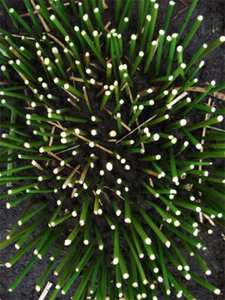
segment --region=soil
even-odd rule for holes
[[[221,226],[217,225],[213,229],[213,235],[207,235],[203,230],[199,235],[208,248],[204,252],[200,253],[211,270],[212,276],[205,278],[212,284],[221,289],[221,295],[217,296],[199,285],[193,280],[185,283],[190,291],[195,296],[197,300],[220,300],[225,299],[225,274],[224,270],[225,264],[224,237],[225,231]],[[186,53],[185,60],[188,61],[200,46],[204,43],[210,44],[220,36],[225,34],[225,4],[224,0],[211,1],[199,0],[198,4],[184,33],[184,38],[196,17],[200,14],[204,16],[204,20],[194,38]],[[21,259],[11,268],[0,267],[0,300],[37,300],[39,295],[35,290],[35,286],[48,262],[48,258],[44,258],[41,262],[41,269],[37,263],[22,281],[12,294],[8,292],[8,287],[19,274],[29,260],[30,256],[26,256]],[[218,85],[225,82],[225,45],[222,45],[205,58],[205,67],[199,73],[199,86],[205,86],[205,83],[215,79]],[[4,207],[8,199],[3,199],[0,203],[0,239],[3,239],[19,217],[24,206],[17,206],[8,210]],[[173,18],[169,28],[169,33],[175,32],[183,20],[185,13],[183,10],[185,7],[184,3],[190,6],[191,0],[187,0],[181,1],[177,0],[173,14]],[[12,24],[10,19],[6,13],[2,4],[0,2],[0,27],[11,33],[15,33],[15,29]],[[16,251],[15,247],[11,246],[4,249],[0,253],[0,264],[4,264]],[[164,19],[168,2],[163,0],[157,0],[160,5],[159,16],[157,26],[159,30]],[[20,14],[26,12],[23,1],[19,0],[8,0],[7,2]],[[188,260],[193,271],[200,276],[203,275],[201,269],[197,266],[195,261],[189,257],[184,257]],[[112,0],[105,0],[109,7],[106,14],[105,23],[110,20],[112,12],[115,8]],[[140,90],[145,88],[145,81],[141,77],[136,79],[136,84]],[[223,108],[225,103],[220,100],[214,99],[216,107]],[[65,299],[69,299],[73,292],[69,292],[64,296],[58,296],[56,300]],[[53,284],[57,281],[54,276],[50,275],[49,279]],[[105,238],[111,239],[110,233],[106,233]],[[164,296],[159,294],[158,299],[163,300]],[[1,194],[5,193],[2,186],[0,186]],[[176,299],[173,295],[170,300]],[[134,15],[133,23],[137,17]],[[106,132],[102,132],[103,137]],[[222,162],[218,161],[218,165]],[[128,36],[130,37],[129,31]]]

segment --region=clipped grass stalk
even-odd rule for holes
[[[184,127],[179,128],[181,129],[181,131],[185,134],[187,138],[196,148],[197,149],[199,150],[202,149],[202,146],[196,138]]]
[[[97,226],[95,224],[94,227],[97,239],[98,247],[100,251],[101,249],[101,252],[104,248],[104,244],[103,240],[101,236],[101,234]]]
[[[115,18],[115,22],[118,23],[119,22],[120,14],[121,9],[123,1],[122,0],[118,0],[116,3],[116,7]]]
[[[1,242],[0,243],[0,250],[4,249],[4,248],[17,240],[25,233],[26,233],[27,229],[28,231],[32,225],[32,224],[22,229],[16,233],[11,235],[9,234],[6,238],[6,239]],[[12,230],[15,232],[15,230],[18,228],[16,227],[15,229],[15,225]]]
[[[167,271],[167,267],[165,263],[163,249],[161,241],[157,238],[157,243],[159,251],[159,258],[162,269],[164,285],[165,285],[166,293],[168,295],[172,294],[171,293],[170,283],[168,278]]]
[[[172,180],[174,182],[178,182],[179,178],[178,180],[177,171],[176,162],[174,154],[174,149],[172,145],[169,149],[170,157],[171,168]]]
[[[30,248],[40,240],[42,236],[46,231],[47,230],[44,230],[41,232],[34,238],[25,246],[16,253],[9,261],[5,264],[7,268],[9,268],[16,263],[16,261],[20,259]]]
[[[100,105],[99,111],[100,110],[101,112],[104,108],[111,95],[111,91],[107,90],[108,91],[105,91],[102,101]]]
[[[183,49],[185,49],[193,37],[195,33],[199,27],[201,23],[203,20],[203,16],[199,15],[195,21],[193,25],[185,38],[182,44]]]
[[[122,126],[121,113],[118,112],[116,115],[117,126],[119,134],[122,134]]]
[[[65,214],[65,215],[55,219],[55,220],[51,222],[51,226],[54,227],[58,225],[68,219],[72,217],[72,213],[69,213]]]
[[[42,210],[46,208],[49,204],[50,203],[49,201],[46,203],[41,205],[37,208],[33,210],[33,211],[22,218],[18,221],[18,223],[20,226],[30,219]]]
[[[222,36],[219,38],[214,42],[206,48],[200,56],[199,59],[201,59],[207,55],[212,51],[223,43],[225,42],[225,36]]]
[[[134,258],[134,260],[137,266],[137,268],[141,277],[142,282],[145,286],[148,282],[148,281],[145,274],[143,267],[139,259],[132,242],[129,237],[125,229],[123,228],[125,227],[121,227],[123,234],[125,237],[128,243],[131,250],[132,254]],[[136,285],[135,287],[137,287]]]
[[[33,223],[31,225],[30,229],[26,231],[26,232],[15,245],[16,250],[17,249],[20,249],[21,247],[25,242],[31,235],[33,231],[35,231],[37,227],[43,220],[46,215],[46,212],[44,213]]]
[[[187,24],[193,12],[198,1],[199,0],[193,0],[185,16],[185,18],[179,30],[178,37],[178,41],[179,41]]]
[[[119,262],[120,245],[119,240],[119,226],[117,220],[115,220],[115,228],[113,237],[114,245],[113,259],[112,263],[113,265],[117,265]]]
[[[69,235],[65,241],[64,245],[67,246],[71,244],[79,232],[81,227],[80,224],[77,224]]]
[[[14,290],[18,285],[24,277],[35,263],[38,258],[37,257],[33,257],[26,266],[17,278],[11,285],[9,288],[9,292],[13,292]]]
[[[56,233],[52,233],[48,238],[48,240],[41,248],[36,255],[37,255],[39,259],[42,259],[44,256],[48,251],[51,247],[56,241],[65,229],[65,228],[63,225]]]
[[[160,30],[159,33],[158,41],[158,45],[156,53],[156,60],[155,71],[155,75],[156,77],[159,73],[161,61],[162,55],[163,46],[165,38],[165,32],[164,30]]]
[[[143,34],[141,35],[142,34],[138,33],[139,38],[140,36],[142,37],[141,40],[141,44],[139,49],[143,51],[144,49],[144,48],[146,41],[150,26],[151,26],[151,15],[147,15],[145,21],[143,30]]]
[[[173,82],[183,71],[186,67],[186,64],[185,63],[181,63],[183,64],[179,65],[177,69],[173,72],[171,76],[169,76],[167,83],[164,84],[160,90],[160,92],[164,92]]]
[[[100,276],[101,280],[100,278],[101,285],[100,286],[101,296],[104,300],[106,298],[106,294],[107,290],[106,285],[107,287],[107,272],[108,274],[107,270],[106,257],[106,253],[104,250],[103,254],[102,265],[101,274],[100,272]]]
[[[147,57],[144,68],[143,72],[145,75],[148,71],[150,66],[150,64],[153,58],[158,45],[158,41],[152,41],[151,46],[150,44],[150,49],[147,55]]]
[[[84,201],[82,207],[80,218],[79,222],[80,226],[84,226],[86,221],[86,218],[90,218],[90,216],[88,214],[88,207],[90,196],[89,192],[88,191],[85,195]]]
[[[24,20],[25,19],[21,18],[19,14],[12,8],[10,8],[9,11],[9,16],[11,16],[11,19],[17,19],[17,20],[29,33],[37,42],[39,40],[37,36],[31,28]]]
[[[58,281],[56,285],[56,289],[59,290],[64,284],[67,279],[71,274],[74,270],[80,258],[80,253],[77,251],[80,251],[81,247],[77,247],[76,251],[72,257],[69,261]]]
[[[17,230],[19,225],[18,222],[16,222],[12,229],[11,229],[9,233],[6,237],[6,240],[9,240],[12,236],[16,230]],[[20,218],[21,218],[27,214],[27,213],[30,209],[34,203],[34,201],[32,201],[26,208],[23,212]],[[28,225],[28,232],[29,230],[33,225],[32,223],[29,227]],[[7,205],[6,203],[6,207],[8,208]]]
[[[144,254],[140,243],[137,235],[132,225],[131,224],[130,228],[132,239],[134,242],[138,255],[140,259],[144,258]]]
[[[78,276],[82,270],[85,265],[86,265],[90,258],[93,254],[94,250],[93,246],[95,242],[94,240],[87,250],[80,261],[76,268],[76,271],[67,283],[62,290],[62,293],[63,295],[66,294],[66,293],[72,284]],[[92,260],[92,263],[89,265],[93,265],[95,261]],[[93,266],[92,267],[93,269]]]
[[[54,272],[54,275],[59,275],[59,274],[64,267],[67,263],[68,261],[72,259],[71,256],[76,256],[76,259],[80,258],[80,254],[79,251],[81,246],[79,244],[82,238],[82,235],[79,235],[76,240],[68,249],[68,250],[65,255],[60,262],[60,263],[57,267]],[[74,250],[77,249],[77,252]],[[68,264],[69,266],[69,263]]]
[[[216,124],[214,123],[219,123],[223,121],[223,117],[224,116],[220,115],[216,117],[214,117],[209,119],[198,123],[193,125],[188,126],[185,128],[189,131],[205,127],[209,125]]]
[[[133,213],[132,215],[132,222],[131,222],[142,240],[144,244],[151,245],[152,242],[150,238],[144,230],[142,225]]]
[[[133,34],[132,33],[130,42],[129,57],[129,67],[131,67],[133,60],[135,52],[135,51],[137,36]]]
[[[164,22],[163,29],[165,32],[166,35],[168,28],[171,18],[174,7],[176,3],[173,1],[169,1],[167,10],[165,20]]]
[[[96,47],[92,42],[90,38],[87,34],[86,31],[82,30],[84,31],[81,31],[81,35],[82,35],[86,42],[90,47],[97,57],[102,66],[105,68],[106,66],[105,60],[104,60]]]
[[[101,30],[102,33],[105,38],[106,38],[106,31],[105,31],[101,16],[101,13],[98,7],[95,6],[95,8],[93,10],[96,21],[97,27],[98,25],[98,30]]]
[[[74,300],[79,299],[87,283],[92,272],[94,267],[95,261],[93,260],[90,264],[87,270],[85,271],[83,271],[82,278],[81,282],[74,295],[72,299]]]
[[[200,63],[194,67],[194,69],[186,76],[184,82],[182,82],[186,85],[189,81],[189,79],[190,81],[192,77],[193,78],[199,70],[203,67],[205,63],[204,61],[200,61]],[[182,72],[185,73],[187,72]]]
[[[199,60],[203,52],[207,49],[208,45],[207,44],[203,44],[196,53],[191,59],[187,65],[187,69],[186,67],[185,72],[186,74],[192,66]]]
[[[10,202],[7,202],[6,204],[6,208],[8,209],[15,206],[16,205],[20,203],[25,200],[26,200],[31,196],[28,194],[26,194]]]
[[[135,72],[136,72],[137,69],[141,61],[144,56],[144,52],[142,51],[141,50],[138,54],[138,55],[132,67],[131,66],[130,76],[133,77]]]
[[[94,292],[96,284],[96,280],[98,275],[100,264],[103,258],[103,253],[105,253],[101,251],[98,255],[98,256],[94,269],[91,280],[90,289],[90,294],[94,294]]]
[[[215,81],[211,81],[209,85],[207,86],[206,91],[207,92],[201,93],[193,100],[192,104],[198,104],[205,96],[209,94],[215,85],[216,84]],[[185,116],[190,110],[191,112],[191,109],[193,108],[189,107],[187,108],[183,111],[182,116]]]
[[[155,28],[156,21],[159,7],[159,4],[157,3],[154,4],[153,2],[149,4],[151,5],[150,10],[151,12],[152,10],[151,19],[151,26],[150,26],[148,35],[145,50],[146,48],[146,52],[148,53],[148,49],[150,49],[150,45],[152,44],[153,35]]]
[[[204,280],[202,279],[198,276],[192,272],[191,271],[189,272],[192,278],[197,282],[206,288],[214,293],[214,294],[219,295],[221,291],[217,288],[210,284]]]
[[[144,218],[152,229],[153,229],[155,233],[166,247],[169,248],[171,243],[170,242],[167,238],[162,232],[155,224],[145,212],[139,205],[136,205],[136,206],[140,213]]]

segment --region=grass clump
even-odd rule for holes
[[[213,80],[203,91],[196,94],[186,91],[197,84],[196,74],[204,64],[204,57],[225,41],[224,35],[210,45],[203,44],[189,62],[185,61],[185,52],[204,17],[199,15],[187,35],[183,38],[183,31],[198,1],[192,1],[181,26],[176,33],[168,35],[169,25],[175,2],[170,0],[163,28],[158,31],[156,24],[159,6],[155,1],[117,1],[109,23],[104,22],[107,7],[104,1],[65,2],[58,0],[47,2],[40,0],[33,9],[30,1],[23,2],[29,11],[30,20],[25,19],[3,2],[17,30],[24,33],[18,36],[0,29],[0,52],[1,70],[5,77],[0,94],[3,131],[1,145],[1,184],[7,185],[7,192],[0,196],[6,203],[7,210],[15,206],[23,208],[21,216],[4,241],[0,243],[1,250],[13,242],[18,251],[5,265],[10,268],[24,255],[33,249],[34,255],[20,275],[8,290],[13,291],[32,266],[48,255],[50,260],[36,287],[37,292],[42,290],[51,271],[58,277],[55,288],[49,299],[56,299],[59,292],[66,294],[76,280],[81,277],[72,299],[84,299],[89,294],[94,299],[104,299],[108,294],[111,300],[120,297],[127,299],[157,299],[157,293],[162,292],[166,299],[173,294],[180,298],[195,299],[182,282],[183,277],[187,280],[193,279],[217,295],[221,292],[217,288],[193,273],[180,248],[182,244],[187,253],[194,257],[206,275],[210,275],[211,271],[198,253],[198,249],[206,250],[206,245],[198,236],[199,228],[211,234],[212,230],[199,221],[199,214],[224,225],[223,170],[214,166],[214,162],[224,158],[224,137],[219,125],[223,120],[222,111],[205,105],[205,97],[224,88],[225,84],[217,86]],[[137,24],[132,24],[135,3],[138,7]],[[128,29],[131,36],[127,39]]]

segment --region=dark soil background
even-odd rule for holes
[[[212,272],[211,276],[205,277],[210,283],[221,289],[221,295],[217,296],[199,285],[193,280],[184,282],[197,300],[220,300],[225,299],[225,274],[224,270],[225,264],[224,237],[225,231],[219,225],[213,228],[214,234],[208,235],[202,231],[199,235],[206,245],[208,249],[201,254]],[[201,45],[204,43],[210,44],[220,36],[225,34],[225,0],[200,0],[184,33],[184,37],[198,15],[203,15],[204,19],[185,55],[184,61],[187,62]],[[39,295],[35,290],[35,286],[48,262],[47,258],[42,259],[41,264],[36,263],[29,273],[22,281],[12,294],[8,292],[8,288],[23,269],[30,257],[23,257],[11,268],[0,267],[0,300],[38,300]],[[199,79],[198,86],[205,86],[205,83],[215,79],[218,85],[225,82],[225,45],[222,45],[205,58],[205,65],[203,69],[199,74]],[[17,206],[9,210],[5,208],[6,199],[0,201],[0,240],[4,239],[8,230],[10,230],[21,214],[21,209]],[[189,6],[192,0],[177,0],[173,14],[173,20],[171,21],[168,34],[176,32],[183,21],[185,14],[183,10],[185,7],[184,3]],[[11,33],[15,33],[15,29],[5,11],[1,2],[0,5],[0,27]],[[160,6],[157,26],[159,30],[165,16],[169,0],[157,0]],[[13,245],[0,252],[0,264],[4,264],[16,251]],[[27,12],[22,0],[7,0],[7,3],[12,7],[20,14]],[[115,5],[115,1],[109,0],[105,0],[109,7],[106,12],[105,23],[111,19]],[[196,265],[195,261],[189,257],[185,257],[190,263],[191,269],[199,275],[203,275],[202,271]],[[70,290],[66,296],[59,295],[56,299],[69,299],[73,293]],[[224,107],[224,102],[217,99],[213,99],[216,103],[216,107]],[[48,278],[54,284],[56,281],[54,276]],[[157,299],[162,300],[165,298],[159,295]],[[142,85],[141,78],[139,83],[137,79],[136,84]],[[6,192],[0,187],[1,194]],[[177,299],[174,295],[169,299]],[[136,20],[134,15],[133,23]],[[128,31],[128,38],[130,36]]]

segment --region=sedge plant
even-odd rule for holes
[[[220,127],[225,109],[216,109],[206,105],[207,97],[225,88],[225,84],[217,86],[213,79],[202,91],[195,93],[189,91],[191,87],[196,87],[198,71],[203,67],[205,56],[225,41],[224,35],[210,45],[203,44],[190,60],[186,61],[185,54],[204,17],[199,16],[187,34],[183,37],[184,30],[198,1],[193,0],[178,31],[170,33],[170,22],[175,2],[169,1],[165,21],[160,29],[157,25],[159,5],[155,0],[123,1],[117,0],[112,15],[106,1],[43,0],[23,2],[30,13],[20,16],[7,1],[1,0],[15,27],[17,35],[0,29],[0,58],[2,77],[0,97],[2,137],[1,142],[1,162],[0,183],[7,188],[0,198],[8,210],[13,207],[22,208],[21,215],[4,240],[0,242],[1,250],[13,243],[18,251],[4,263],[10,269],[21,257],[33,253],[22,273],[8,286],[11,293],[30,270],[41,267],[40,260],[47,257],[49,261],[36,285],[37,292],[42,292],[52,272],[56,277],[56,283],[50,292],[49,300],[56,299],[60,293],[64,295],[70,290],[76,300],[89,296],[93,299],[103,300],[107,295],[113,300],[123,297],[127,299],[156,299],[160,293],[168,300],[173,295],[191,300],[196,299],[182,282],[186,280],[193,280],[219,296],[221,290],[194,272],[185,256],[190,254],[206,275],[210,275],[211,271],[199,254],[199,249],[206,250],[208,245],[198,235],[200,229],[212,234],[209,222],[201,223],[199,216],[208,218],[224,226],[224,176],[222,168],[214,167],[214,162],[223,159],[225,155],[224,132]],[[131,25],[136,3],[138,11],[136,23]],[[185,247],[186,254],[180,248],[181,243]]]

